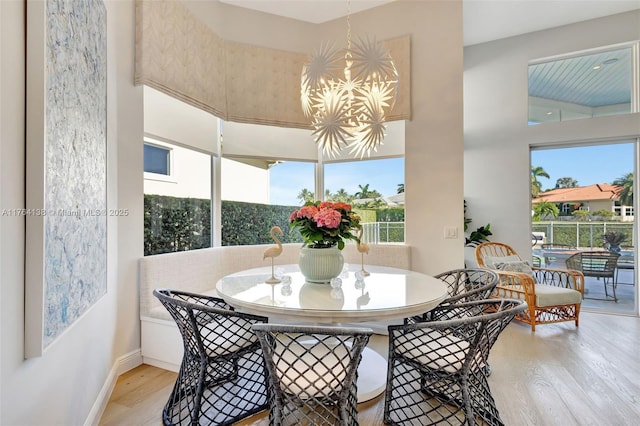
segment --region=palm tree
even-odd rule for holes
[[[620,204],[628,206],[633,206],[633,174],[634,173],[630,172],[615,180],[612,184],[620,187],[618,193]]]
[[[531,166],[531,194],[532,198],[537,198],[540,192],[542,192],[542,184],[538,181],[538,177],[543,177],[550,178],[547,172],[540,166]]]
[[[559,216],[559,210],[556,204],[546,201],[542,201],[533,205],[533,209],[534,213],[533,218],[534,221],[538,221],[544,218],[549,217],[554,218]]]
[[[354,197],[349,194],[349,192],[348,194],[344,188],[340,188],[337,192],[332,195],[334,201],[340,201],[350,203]]]
[[[404,183],[402,183],[397,185],[397,194],[403,193],[405,192],[405,188]]]
[[[366,185],[358,185],[358,186],[360,190],[354,194],[355,198],[359,199],[372,198],[372,191],[369,190],[369,184],[364,184]]]
[[[301,202],[305,203],[309,201],[314,201],[315,199],[314,193],[305,188],[301,190],[297,196],[297,199],[301,200]]]

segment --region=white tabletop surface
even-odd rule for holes
[[[365,269],[371,273],[358,282],[355,272],[361,269],[361,265],[349,265],[349,270],[340,276],[342,283],[340,288],[334,288],[329,284],[306,283],[297,265],[279,265],[275,266],[276,276],[282,275],[283,282],[276,284],[268,284],[264,281],[271,276],[271,267],[263,267],[238,272],[222,278],[216,285],[217,292],[225,301],[240,311],[272,317],[318,323],[339,323],[365,321],[374,321],[403,318],[431,310],[447,297],[447,286],[439,279],[417,272],[394,268],[365,265]],[[289,276],[292,284],[285,284]]]

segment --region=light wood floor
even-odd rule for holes
[[[570,323],[539,326],[533,334],[528,326],[514,322],[503,332],[490,355],[492,370],[489,382],[503,421],[508,426],[584,425],[619,426],[640,424],[640,318],[608,315],[585,312],[581,314],[579,330]],[[175,373],[146,365],[142,365],[120,376],[99,425],[161,425],[161,411],[176,377]],[[382,425],[383,398],[379,397],[359,406],[359,421],[362,426]],[[244,426],[261,426],[268,425],[265,411],[238,424]],[[386,357],[386,336],[373,336],[371,346]]]

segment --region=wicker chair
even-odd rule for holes
[[[434,276],[447,284],[447,289],[449,296],[439,304],[441,305],[464,302],[489,298],[500,280],[496,272],[487,269],[471,268],[466,269],[457,269],[444,272]],[[430,312],[404,319],[405,324],[422,321],[426,321],[430,319]]]
[[[261,348],[257,338],[250,328],[255,323],[266,322],[268,318],[236,312],[221,299],[185,292],[157,288],[153,293],[163,304],[176,322],[183,339],[184,353],[177,379],[163,411],[163,424],[168,425],[205,424],[228,425],[268,407],[266,376]]]
[[[400,424],[423,425],[432,424],[469,425],[480,424],[503,425],[490,390],[485,371],[489,351],[501,332],[518,313],[527,309],[524,301],[493,298],[435,307],[430,321],[411,324],[389,326],[389,358],[384,410],[384,423],[392,425]]]
[[[606,286],[611,285],[613,295],[611,299],[617,303],[616,289],[617,285],[616,274],[617,265],[620,255],[607,251],[588,251],[572,254],[565,262],[568,269],[579,271],[586,277],[595,277],[603,280],[605,295],[605,300],[610,300]]]
[[[270,408],[269,419],[271,425],[357,425],[357,369],[363,351],[372,333],[371,329],[359,328],[257,324],[252,327],[262,346],[266,366],[269,373]]]
[[[485,242],[476,247],[476,258],[480,267],[496,270],[499,276],[500,281],[494,292],[494,297],[520,299],[527,303],[528,309],[516,316],[516,320],[529,324],[534,332],[536,325],[569,321],[575,321],[575,326],[579,326],[579,314],[584,292],[584,276],[581,272],[572,270],[561,270],[528,266],[509,245],[497,242]]]

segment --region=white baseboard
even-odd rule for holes
[[[180,365],[150,357],[142,356],[142,360],[144,364],[149,365],[170,371],[177,372],[179,371]]]
[[[101,417],[105,410],[112,392],[117,381],[119,375],[132,369],[142,364],[142,358],[141,351],[138,349],[117,359],[111,369],[99,394],[96,399],[92,408],[84,423],[85,426],[98,425]]]

